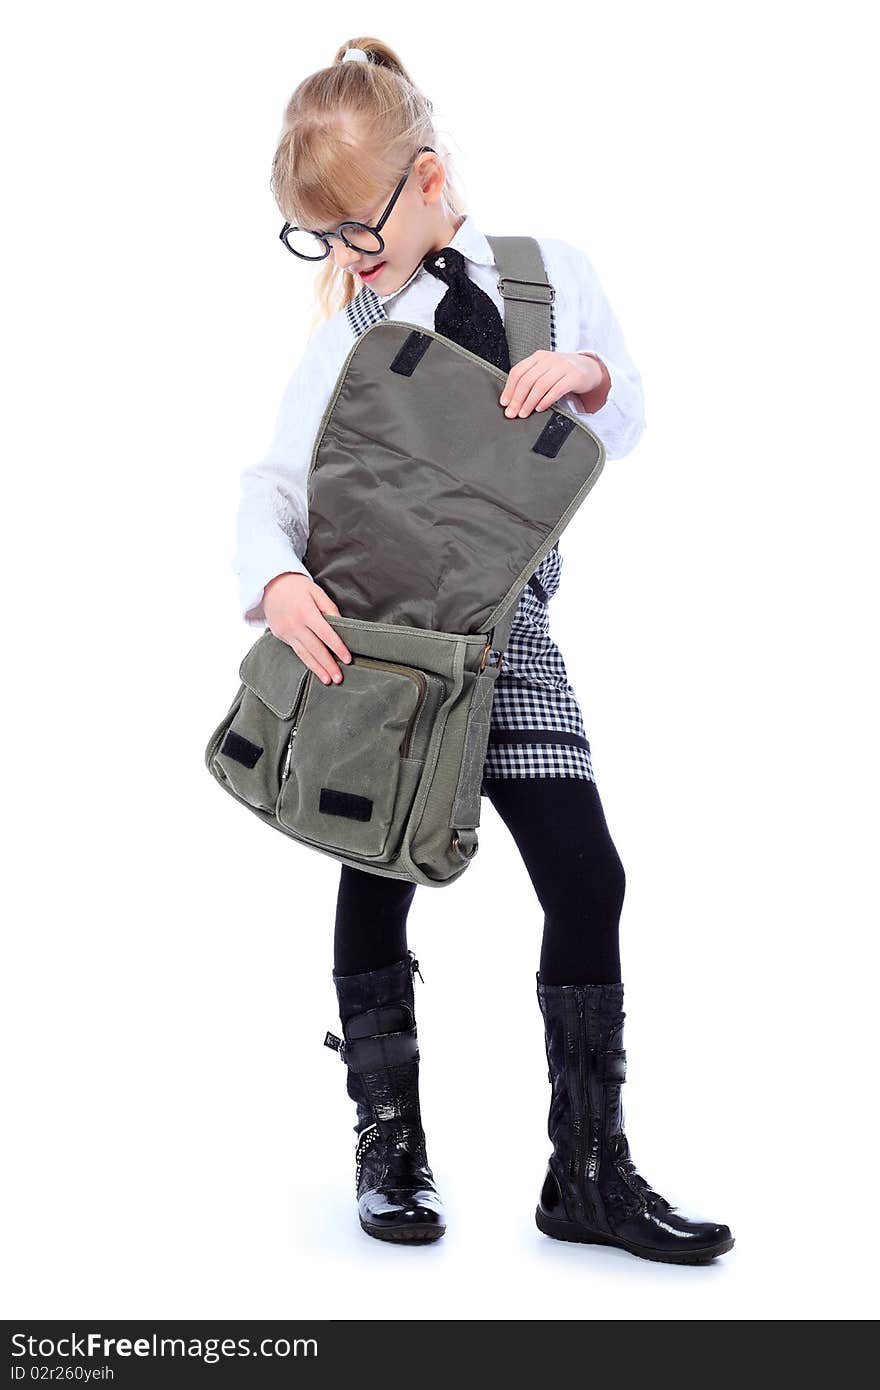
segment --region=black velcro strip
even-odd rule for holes
[[[547,591],[534,574],[528,579],[528,585],[540,601],[545,604],[549,602],[549,595]]]
[[[230,758],[242,764],[249,769],[254,767],[264,751],[262,747],[255,744],[232,729],[229,729],[219,751]]]
[[[365,822],[370,820],[372,815],[373,800],[365,797],[322,787],[320,791],[319,810],[323,813]]]
[[[411,376],[413,372],[430,345],[432,340],[431,336],[416,331],[410,333],[390,365],[390,370],[402,375]]]
[[[345,1048],[345,1061],[350,1070],[357,1074],[383,1072],[389,1067],[405,1066],[419,1060],[419,1050],[416,1030],[412,1028],[405,1031],[389,1033],[348,1041]]]
[[[497,744],[564,744],[584,748],[590,751],[589,741],[580,735],[570,731],[539,728],[528,728],[516,729],[491,727],[488,743]]]
[[[532,451],[551,458],[556,457],[566,439],[575,425],[575,420],[554,412],[549,419],[534,445]]]

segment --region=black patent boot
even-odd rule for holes
[[[536,1223],[543,1233],[561,1240],[617,1246],[645,1259],[682,1264],[706,1264],[732,1248],[734,1241],[728,1226],[684,1218],[639,1175],[631,1158],[623,1124],[621,1087],[625,1079],[623,985],[544,985],[538,972],[538,998],[544,1019],[547,1057],[552,1092],[548,1129],[553,1148],[536,1212]]]
[[[439,1239],[446,1231],[445,1215],[428,1162],[418,1094],[419,1054],[415,1019],[413,977],[419,966],[412,951],[403,959],[376,971],[347,975],[334,974],[344,1038],[328,1032],[324,1043],[338,1051],[347,1067],[347,1091],[357,1105],[356,1188],[360,1225],[369,1235],[387,1241],[425,1243]]]

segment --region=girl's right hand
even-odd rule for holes
[[[264,588],[263,609],[269,628],[278,639],[287,643],[307,666],[326,684],[342,682],[342,674],[333,654],[348,664],[351,654],[340,636],[324,618],[326,612],[342,617],[336,604],[322,588],[302,573],[287,572],[275,577]]]

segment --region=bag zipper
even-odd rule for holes
[[[289,774],[294,742],[297,732],[298,724],[308,691],[310,689],[314,673],[309,669],[303,681],[293,712],[293,725],[289,736],[284,764],[281,779],[281,790],[283,790]]]
[[[352,654],[352,663],[380,669],[387,669],[397,671],[415,681],[419,691],[419,697],[415,708],[407,724],[401,748],[401,757],[408,757],[414,727],[427,693],[427,680],[424,673],[416,669],[393,662],[380,659],[372,659]]]
[[[298,729],[294,726],[289,737],[284,766],[282,774],[282,787],[286,782],[289,775],[294,740]]]
[[[414,710],[407,724],[401,746],[401,757],[408,757],[413,730],[427,694],[427,680],[424,674],[416,669],[388,661],[367,658],[352,654],[352,664],[364,665],[378,669],[388,669],[396,671],[412,679],[418,687],[419,697]],[[298,729],[298,723],[304,710],[308,692],[313,682],[314,673],[310,670],[296,705],[293,717],[294,723],[289,736],[281,782],[282,789],[289,776],[295,739]]]

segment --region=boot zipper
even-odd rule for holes
[[[590,1116],[590,1145],[584,1173],[585,1178],[597,1183],[601,1157],[601,1139],[605,1118],[606,1092],[604,1085],[600,1087],[601,1097],[601,1104],[598,1109],[594,1107],[587,1109]],[[588,1077],[595,1074],[596,1066],[595,1049],[591,1048],[587,1053],[587,1040],[584,1036],[585,1056],[588,1057],[587,1070]],[[588,1095],[590,1083],[588,1079],[587,1087]]]
[[[601,1086],[601,1107],[598,1111],[595,1107],[587,1108],[590,1116],[590,1145],[584,1173],[585,1178],[593,1182],[597,1182],[600,1163],[601,1143],[601,1135],[604,1122],[605,1092],[605,1087]],[[585,1057],[589,1057],[587,1068],[588,1077],[596,1069],[596,1061],[592,1049],[587,1054],[587,1041],[585,1035],[584,1042]],[[589,1094],[589,1079],[586,1087]]]
[[[574,1163],[576,1181],[583,1182],[585,1161],[584,1154],[585,1122],[589,1112],[586,1087],[585,1062],[584,1064],[585,1050],[584,1043],[585,1033],[582,995],[578,991],[577,996],[578,1030],[578,1070],[579,1104],[580,1113],[575,1116],[576,1136]]]
[[[364,1127],[359,1136],[356,1149],[355,1192],[359,1192],[361,1171],[363,1162],[363,1156],[366,1150],[379,1138],[378,1126],[375,1122]]]
[[[587,1164],[585,1168],[585,1177],[594,1182],[597,1181],[600,1158],[601,1134],[601,1117],[594,1114],[591,1124],[591,1145]]]

